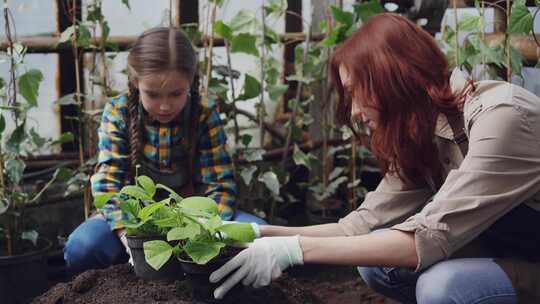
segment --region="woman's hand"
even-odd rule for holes
[[[288,237],[266,237],[257,239],[236,256],[220,268],[211,274],[209,280],[214,283],[218,282],[232,272],[236,270],[227,280],[214,291],[214,298],[221,299],[234,286],[241,281],[245,285],[251,285],[256,288],[269,285],[272,280],[278,278],[286,268],[295,265],[303,265],[303,256],[299,241],[299,235]]]

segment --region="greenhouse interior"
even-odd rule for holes
[[[141,303],[322,303],[337,304],[540,303],[540,139],[540,0],[3,0],[0,35],[0,304]]]

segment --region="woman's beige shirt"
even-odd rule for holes
[[[437,262],[448,258],[459,249],[470,242],[511,209],[522,203],[540,211],[540,98],[520,87],[499,81],[481,81],[476,83],[478,89],[468,97],[464,109],[465,130],[469,140],[468,154],[463,159],[458,145],[453,142],[453,131],[442,114],[437,123],[435,140],[439,149],[439,156],[444,169],[445,182],[436,194],[428,188],[404,190],[400,180],[390,175],[386,175],[375,191],[368,193],[360,207],[338,222],[346,235],[361,235],[376,229],[385,228],[414,232],[417,252],[419,260],[416,270],[421,270]],[[465,75],[456,69],[452,74],[450,82],[454,92],[460,91],[466,83]]]

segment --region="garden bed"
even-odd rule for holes
[[[136,277],[131,266],[124,264],[111,267],[104,270],[90,270],[79,275],[70,282],[57,284],[44,294],[34,300],[32,304],[76,304],[113,303],[117,304],[156,303],[178,304],[185,303],[192,303],[185,281],[178,281],[170,283],[160,282],[146,282]],[[271,286],[259,289],[246,288],[243,299],[239,303],[255,303],[259,304],[270,303],[290,304],[311,303],[345,304],[352,303],[365,303],[369,304],[380,303],[385,303],[385,299],[366,287],[352,267],[303,266],[293,269],[272,284]]]

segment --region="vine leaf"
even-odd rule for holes
[[[18,83],[21,95],[27,100],[29,104],[33,107],[37,106],[37,101],[39,85],[43,79],[43,75],[40,70],[35,69],[31,69],[24,74],[20,76]]]

